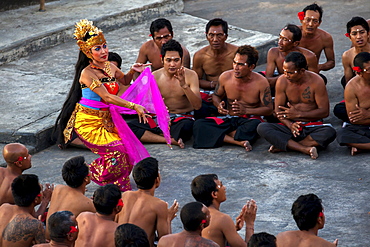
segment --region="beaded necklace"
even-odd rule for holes
[[[90,61],[90,66],[92,69],[96,69],[102,71],[105,76],[109,77],[109,79],[112,79],[111,68],[110,63],[111,62],[107,61],[103,64],[105,64],[105,68],[104,69],[99,67],[95,65],[91,62]]]

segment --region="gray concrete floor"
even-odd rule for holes
[[[187,143],[186,148],[182,150],[175,147],[172,151],[165,145],[157,144],[145,145],[151,155],[159,160],[162,179],[162,183],[155,195],[171,204],[175,198],[183,205],[193,200],[190,191],[190,182],[197,175],[207,173],[217,173],[227,188],[227,201],[221,205],[221,210],[235,218],[244,203],[251,198],[257,201],[258,209],[255,232],[266,231],[272,234],[276,234],[282,231],[296,229],[295,224],[290,214],[291,203],[301,194],[314,193],[321,197],[325,208],[326,222],[325,228],[319,232],[320,236],[330,241],[339,238],[339,246],[369,246],[370,238],[369,207],[368,203],[370,179],[369,175],[370,167],[367,153],[351,157],[347,148],[341,147],[335,142],[322,152],[317,160],[312,160],[306,155],[292,152],[273,154],[267,152],[269,144],[260,138],[254,146],[253,151],[246,153],[241,147],[227,146],[215,149],[198,150],[191,147],[191,141]],[[288,22],[299,23],[295,14],[310,2],[293,3],[289,1],[248,1],[234,0],[225,2],[219,1],[197,0],[199,1],[185,1],[185,13],[208,19],[221,16],[232,25],[246,29],[277,35],[280,29]],[[49,51],[45,51],[19,60],[1,68],[3,74],[11,75],[7,83],[20,81],[18,75],[23,78],[31,77],[49,87],[48,94],[54,94],[51,101],[43,102],[54,111],[61,106],[68,88],[76,52],[74,43],[70,42]],[[354,1],[319,1],[324,7],[323,28],[331,33],[334,37],[337,67],[326,74],[329,79],[328,90],[332,106],[342,98],[342,90],[339,84],[339,79],[342,73],[340,58],[342,52],[351,45],[344,35],[346,22],[354,15],[359,15],[369,19],[370,2],[366,0]],[[72,149],[61,151],[55,145],[34,155],[32,159],[33,167],[26,172],[38,174],[42,182],[63,183],[61,176],[61,167],[68,158],[78,155],[84,155],[89,162],[97,157],[88,150]],[[112,50],[118,51],[126,60],[126,66],[134,62],[139,43],[133,39],[139,35],[143,41],[148,38],[149,20],[140,26],[123,28],[106,34]],[[191,39],[197,35],[202,35],[189,28],[183,35],[176,34],[183,40],[186,47],[191,47],[199,39]],[[173,222],[173,232],[178,232],[182,230],[180,219],[176,218]],[[341,124],[332,115],[326,119],[338,128]],[[97,185],[89,184],[87,196],[91,196]],[[55,70],[48,71],[48,65],[55,63],[62,65]],[[32,116],[24,116],[18,113],[18,118],[26,119],[40,113],[34,112]],[[35,86],[33,93],[39,93],[44,89]],[[38,72],[29,72],[28,67],[34,67]],[[182,25],[179,21],[175,31],[181,29]],[[176,16],[168,18],[176,23]],[[138,35],[138,28],[146,30]],[[51,122],[55,119],[51,113],[49,117]],[[197,25],[204,25],[204,22],[196,21]],[[129,67],[123,67],[125,72]],[[244,228],[239,234],[243,235]]]

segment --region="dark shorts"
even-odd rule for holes
[[[225,118],[223,123],[218,124],[212,119],[200,119],[195,121],[193,130],[194,138],[193,148],[214,148],[222,146],[224,142],[225,135],[231,132],[236,130],[235,134],[234,139],[238,141],[245,141],[247,140],[252,143],[258,138],[258,135],[256,129],[261,120],[255,119],[246,118],[238,117],[234,117],[230,118]]]
[[[318,143],[320,147],[325,148],[332,142],[336,139],[336,132],[334,128],[330,126],[326,126],[304,127],[303,128],[298,137],[294,137],[289,128],[283,125],[276,123],[268,123],[264,122],[257,127],[257,131],[260,136],[263,137],[270,143],[278,149],[286,151],[288,142],[291,139],[297,142],[301,141],[309,135]]]
[[[370,126],[364,125],[355,125],[349,124],[345,126],[345,127],[338,130],[338,134],[337,139],[338,143],[342,146],[346,145],[349,143],[370,143]]]
[[[159,135],[163,135],[161,130],[154,121],[151,125],[147,123],[145,124],[139,122],[138,115],[126,115],[122,114],[122,116],[130,128],[138,139],[140,140],[143,135],[144,135],[145,131],[149,131],[155,134]],[[171,136],[177,141],[180,137],[184,141],[189,140],[192,136],[192,132],[194,121],[190,118],[184,118],[176,121],[176,118],[171,120],[170,132]]]

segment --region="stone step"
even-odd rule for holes
[[[37,12],[34,6],[1,12],[0,18],[2,25],[7,28],[0,31],[0,65],[29,55],[65,42],[71,38],[74,30],[74,24],[81,19],[88,18],[93,21],[101,30],[108,31],[123,28],[129,25],[133,25],[144,20],[169,15],[183,10],[183,1],[179,0],[146,0],[145,2],[136,0],[128,1],[117,1],[119,0],[97,2],[92,0],[74,1],[61,0],[49,4],[46,12]]]

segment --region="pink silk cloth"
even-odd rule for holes
[[[171,149],[171,138],[169,128],[170,118],[165,104],[157,84],[153,75],[148,66],[140,75],[130,87],[125,91],[121,97],[126,100],[144,106],[148,111],[148,112],[156,114],[158,126],[160,127],[167,142],[167,144]],[[137,114],[135,110],[117,106],[113,106],[114,108],[118,108],[118,112],[122,114]]]

